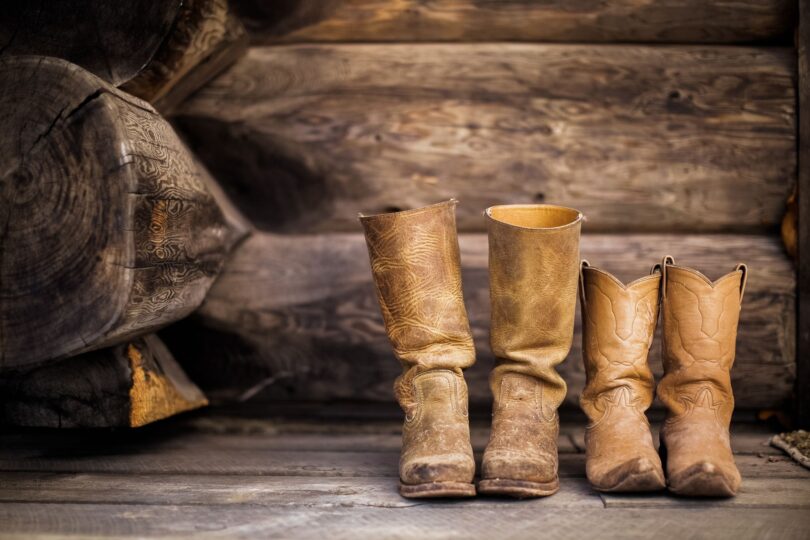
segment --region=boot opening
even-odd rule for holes
[[[582,219],[582,214],[577,210],[565,207],[552,205],[499,205],[491,207],[486,210],[487,216],[496,221],[517,227],[538,229],[559,228],[574,225]]]

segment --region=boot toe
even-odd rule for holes
[[[540,455],[528,456],[524,454],[512,452],[497,451],[485,454],[482,465],[482,478],[489,479],[506,479],[523,480],[535,482],[551,482],[557,478],[557,462],[554,458]]]
[[[639,457],[624,462],[608,470],[603,474],[589,474],[589,479],[594,488],[600,491],[621,492],[641,492],[663,490],[666,485],[660,460],[655,460],[645,457]]]
[[[473,458],[465,454],[458,453],[454,454],[441,454],[426,456],[403,460],[399,470],[402,482],[406,484],[421,484],[435,482],[472,482],[474,476],[475,464]]]
[[[729,470],[709,461],[702,461],[670,475],[668,480],[669,490],[679,495],[713,497],[730,497],[735,495],[741,482],[741,478],[736,468]]]

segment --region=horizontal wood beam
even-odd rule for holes
[[[391,352],[373,291],[365,242],[361,234],[334,234],[291,236],[256,234],[238,247],[193,320],[166,329],[162,335],[193,378],[214,397],[249,397],[264,390],[267,398],[311,400],[346,399],[390,401],[392,384],[400,369]],[[736,364],[731,374],[739,408],[778,407],[790,396],[795,375],[795,276],[777,237],[739,235],[618,235],[587,234],[582,239],[582,256],[628,281],[645,274],[666,252],[675,256],[679,264],[694,265],[716,279],[741,261],[748,263],[751,271],[740,323]],[[465,298],[478,353],[478,363],[466,373],[472,402],[490,402],[487,376],[494,360],[488,347],[489,317],[486,235],[467,234],[460,237]],[[584,384],[580,327],[577,323],[573,349],[561,370],[569,385],[567,402],[574,405]],[[660,342],[657,338],[651,353],[651,365],[660,376]]]
[[[720,0],[658,0],[651,2],[642,0],[595,2],[588,0],[556,0],[539,2],[531,0],[503,0],[488,2],[472,0],[444,0],[436,2],[417,0],[303,0],[266,2],[262,0],[230,0],[251,31],[255,43],[371,41],[556,41],[585,42],[672,42],[727,43],[789,39],[795,20],[795,2],[788,0],[742,0],[731,3]]]
[[[490,44],[345,45],[253,47],[247,56],[180,107],[176,123],[216,177],[227,178],[226,191],[259,228],[272,231],[305,232],[355,231],[355,214],[417,207],[455,196],[462,201],[458,214],[460,231],[484,231],[481,209],[492,204],[533,201],[575,206],[586,214],[585,230],[593,232],[775,232],[796,177],[796,134],[795,53],[789,48],[678,46]]]

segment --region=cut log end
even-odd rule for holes
[[[235,229],[233,222],[225,217],[208,189],[209,180],[170,127],[148,104],[116,89],[79,67],[58,59],[29,56],[0,59],[0,110],[7,111],[0,132],[0,152],[4,157],[0,179],[0,370],[35,366],[48,361],[115,344],[181,318],[198,306],[221,266],[230,247],[244,231]]]

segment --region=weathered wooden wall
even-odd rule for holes
[[[514,202],[550,202],[578,207],[587,215],[582,255],[628,280],[640,276],[666,252],[716,277],[742,260],[752,271],[740,325],[737,362],[732,374],[740,408],[782,407],[791,397],[796,374],[795,273],[775,233],[796,180],[796,55],[791,43],[797,6],[786,0],[679,2],[395,2],[345,0],[262,3],[240,0],[233,7],[242,16],[254,44],[247,56],[178,108],[174,122],[235,203],[261,231],[242,244],[194,318],[164,332],[167,342],[203,386],[219,395],[308,400],[336,399],[389,400],[397,370],[372,293],[366,253],[355,219],[357,213],[407,209],[457,196],[467,302],[480,360],[467,374],[474,403],[489,400],[486,379],[492,360],[487,343],[488,317],[485,240],[481,212],[487,205]],[[562,370],[570,386],[567,403],[575,403],[583,382],[578,328],[574,348]],[[660,374],[658,341],[650,359]]]
[[[392,384],[400,369],[387,341],[372,286],[365,244],[361,234],[298,235],[257,234],[247,240],[235,253],[194,318],[162,333],[177,356],[195,359],[186,365],[188,372],[216,398],[240,396],[262,384],[275,385],[274,396],[287,399],[314,400],[337,399],[390,400]],[[733,376],[737,401],[751,407],[780,407],[790,393],[795,375],[795,274],[776,237],[749,235],[676,235],[648,234],[628,235],[590,234],[583,237],[582,256],[627,280],[644,275],[663,253],[674,253],[679,263],[696,265],[715,278],[731,270],[737,261],[746,260],[752,269],[739,328],[738,357]],[[467,372],[471,401],[480,405],[491,399],[486,378],[494,360],[488,346],[489,318],[486,235],[466,234],[460,238],[466,303],[476,343],[478,364]],[[584,384],[580,326],[577,320],[573,349],[561,370],[569,384],[568,402],[574,405]],[[657,338],[650,355],[654,372],[661,374],[660,342]]]
[[[739,47],[680,47],[493,44],[409,45],[266,46],[252,49],[247,57],[181,107],[177,122],[214,174],[229,180],[224,185],[259,227],[295,232],[355,231],[358,210],[374,213],[399,208],[413,208],[454,196],[464,202],[457,211],[460,230],[483,230],[482,209],[492,204],[533,201],[575,206],[587,215],[585,231],[749,231],[773,228],[780,222],[795,173],[795,60],[792,50]]]
[[[274,0],[232,0],[235,9],[245,22],[255,43],[370,41],[376,42],[455,41],[670,42],[729,43],[760,41],[789,40],[796,13],[795,1],[790,0],[742,0],[731,2],[720,0],[628,0],[615,1],[573,0],[505,0],[491,1],[469,0],[397,0]]]

